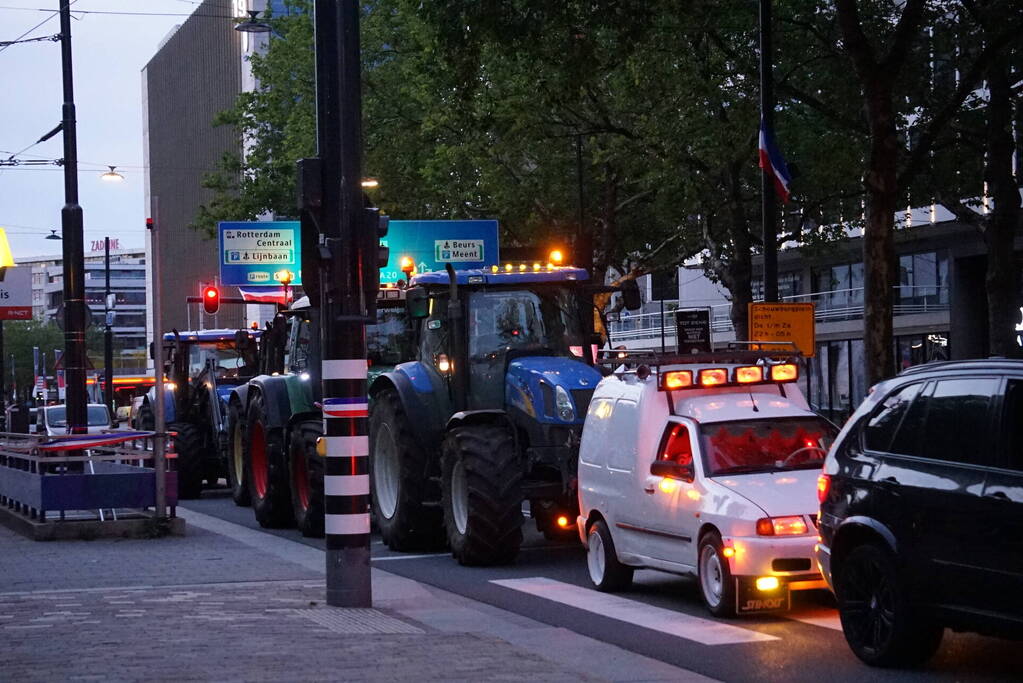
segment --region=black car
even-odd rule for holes
[[[871,665],[894,666],[923,662],[937,650],[945,627],[1008,637],[1023,637],[1023,360],[991,359],[935,363],[914,367],[878,385],[848,421],[829,453],[818,486],[821,503],[816,557],[822,573],[836,595],[842,626],[848,643],[859,658]]]

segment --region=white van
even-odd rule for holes
[[[37,433],[53,436],[67,435],[67,410],[65,404],[39,407],[39,417],[36,427]],[[87,404],[87,433],[92,434],[103,432],[112,428],[111,416],[107,406],[103,404]]]
[[[719,616],[787,609],[791,590],[826,588],[813,561],[817,519],[817,480],[827,449],[838,431],[831,423],[812,412],[795,382],[799,371],[798,359],[781,362],[762,352],[742,351],[672,359],[654,355],[649,363],[605,378],[594,391],[585,422],[579,458],[579,534],[588,551],[588,569],[595,588],[604,591],[627,589],[637,567],[698,576],[700,591],[708,611]]]

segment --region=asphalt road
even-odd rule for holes
[[[623,648],[724,681],[839,682],[873,680],[911,681],[1020,680],[1019,643],[947,631],[941,650],[925,668],[913,671],[888,671],[871,669],[860,663],[847,648],[828,594],[820,591],[793,594],[793,609],[783,615],[720,620],[709,615],[701,604],[695,580],[652,571],[638,571],[631,591],[609,597],[590,588],[583,548],[575,543],[550,543],[535,531],[527,518],[525,544],[515,565],[491,568],[463,568],[446,553],[426,554],[393,553],[374,536],[372,550],[373,564],[377,568],[447,590],[557,627],[562,627]],[[201,500],[182,502],[184,507],[253,529],[260,529],[249,508],[235,507],[226,490],[205,491]],[[323,539],[306,539],[293,529],[262,531],[322,549]],[[600,662],[594,662],[594,671],[599,673]]]

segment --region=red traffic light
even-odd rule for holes
[[[204,288],[202,298],[204,311],[208,314],[214,314],[218,312],[220,305],[220,293],[218,288],[214,286],[208,286]]]

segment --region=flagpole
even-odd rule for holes
[[[764,301],[773,302],[778,300],[777,246],[776,239],[776,206],[773,176],[769,166],[761,170],[762,211],[763,269],[763,281]],[[771,0],[759,0],[760,71],[761,135],[773,135],[774,111],[773,78],[773,61],[771,37]]]

